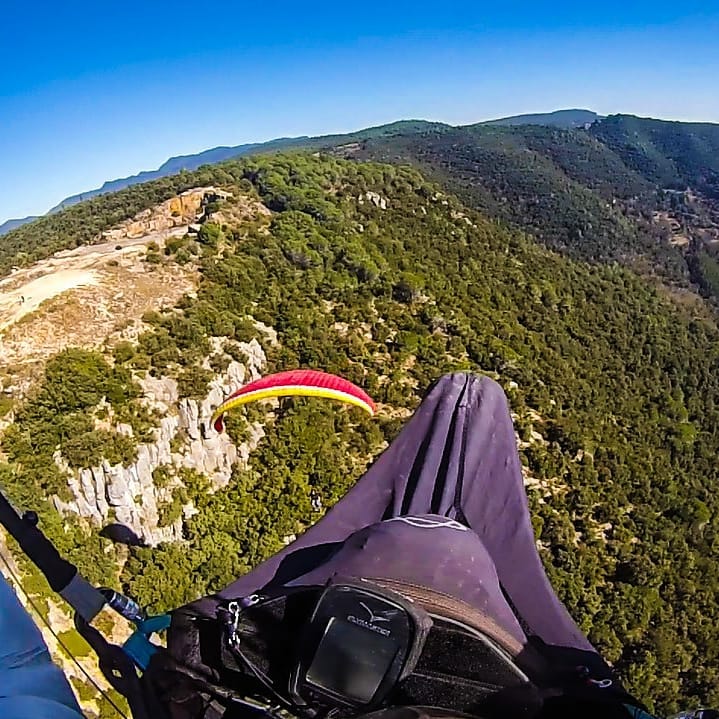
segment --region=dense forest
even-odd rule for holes
[[[249,148],[256,153],[275,153],[279,146],[329,151],[348,158],[414,165],[472,208],[523,231],[552,248],[574,258],[598,262],[617,262],[683,291],[694,290],[718,303],[719,179],[719,125],[669,122],[619,115],[602,118],[584,127],[559,127],[553,114],[512,118],[510,127],[489,123],[457,127],[435,122],[402,121],[343,135],[288,139]],[[194,184],[190,178],[210,177],[205,167],[102,196],[53,214],[8,233],[0,244],[0,273],[42,257],[53,251],[91,242],[102,228],[114,224]],[[679,221],[689,242],[680,246],[672,244],[666,224],[656,221],[660,211]],[[705,200],[703,209],[697,216],[693,191]]]
[[[719,124],[670,122],[626,115],[615,115],[590,127],[590,133],[622,158],[626,165],[661,187],[682,190],[690,186],[719,200]]]
[[[617,261],[627,264],[644,257],[676,278],[681,276],[682,256],[657,238],[641,231],[611,200],[639,197],[653,189],[641,176],[628,170],[616,155],[584,133],[537,126],[518,128],[473,126],[448,132],[417,134],[366,142],[359,153],[362,158],[394,162],[411,162],[450,189],[472,207],[530,233],[548,246],[577,258],[599,261]]]
[[[190,498],[200,511],[184,521],[185,543],[131,549],[120,578],[125,589],[156,612],[220,587],[273,552],[318,516],[310,497],[319,496],[325,509],[335,502],[402,426],[401,411],[415,408],[425,388],[442,373],[458,369],[489,373],[507,387],[520,438],[529,442],[520,454],[534,482],[528,489],[534,524],[551,580],[577,621],[640,697],[661,711],[696,703],[719,704],[719,601],[711,588],[719,585],[719,501],[716,495],[719,446],[719,333],[714,321],[691,315],[633,272],[615,262],[588,263],[548,250],[524,233],[487,218],[410,168],[294,153],[232,162],[95,199],[43,220],[43,234],[32,224],[7,236],[36,241],[33,253],[49,252],[62,241],[77,245],[102,228],[183,188],[211,183],[258,197],[274,212],[269,224],[205,225],[201,233],[171,243],[160,263],[198,261],[203,278],[196,296],[185,298],[176,309],[146,316],[150,329],[133,344],[124,343],[99,352],[68,349],[48,363],[43,382],[18,410],[16,422],[3,436],[0,483],[18,505],[40,509],[44,529],[93,581],[115,582],[113,548],[93,530],[65,521],[42,498],[63,488],[53,457],[57,451],[73,467],[101,458],[130,462],[135,448],[109,431],[97,432],[89,418],[109,411],[135,427],[138,439],[151,432],[155,418],[143,410],[135,381],[146,372],[177,377],[186,396],[202,396],[212,375],[203,363],[215,337],[224,338],[223,352],[209,357],[213,368],[228,362],[234,342],[256,336],[251,319],[276,328],[279,345],[265,344],[270,370],[312,366],[341,374],[363,386],[385,408],[375,420],[312,401],[286,401],[269,416],[256,406],[231,418],[228,431],[239,441],[250,419],[265,422],[266,432],[247,470],[237,469],[228,487],[209,494],[205,478],[189,472],[171,514]],[[612,252],[622,219],[609,219],[606,248]],[[600,151],[587,139],[588,152]]]
[[[575,258],[596,262],[617,262],[674,287],[697,290],[716,303],[717,241],[719,237],[719,204],[717,196],[719,125],[674,123],[615,115],[592,124],[588,129],[567,129],[538,125],[503,127],[477,125],[455,128],[428,128],[391,137],[370,138],[356,147],[337,149],[344,156],[414,165],[476,209],[524,231],[551,248]],[[678,221],[688,242],[680,246],[673,244],[666,224],[656,220],[659,213]],[[697,193],[703,205],[697,213]]]

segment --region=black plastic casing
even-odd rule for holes
[[[363,580],[335,578],[319,598],[314,610],[301,635],[297,661],[289,679],[289,694],[300,705],[338,705],[355,708],[379,706],[399,681],[411,673],[418,660],[432,622],[429,616],[423,609],[401,595]],[[310,676],[312,668],[323,664],[321,656],[318,661],[318,650],[322,651],[323,640],[341,623],[349,624],[348,632],[359,640],[356,647],[347,647],[347,666],[336,667],[339,672],[362,672],[376,660],[376,672],[381,671],[382,677],[372,695],[368,697],[351,696],[330,686],[320,684]]]

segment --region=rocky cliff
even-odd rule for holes
[[[167,377],[155,378],[148,375],[141,381],[146,403],[162,417],[156,430],[154,443],[138,445],[136,461],[129,466],[111,465],[105,461],[101,465],[73,471],[63,464],[59,456],[55,459],[68,475],[68,483],[73,499],[67,503],[54,497],[55,506],[62,512],[74,513],[101,525],[112,521],[125,525],[149,545],[181,539],[182,515],[166,526],[160,520],[161,508],[172,502],[175,490],[182,485],[181,468],[194,470],[207,477],[215,488],[225,485],[230,479],[233,466],[237,463],[247,464],[251,452],[264,434],[260,424],[251,424],[246,442],[234,445],[226,434],[218,434],[209,423],[212,412],[229,393],[244,383],[258,377],[266,361],[262,347],[255,339],[247,343],[238,343],[238,348],[247,356],[244,363],[231,361],[224,373],[212,380],[208,395],[201,401],[180,397],[176,380]],[[163,474],[169,481],[157,482],[154,475],[159,468],[163,468]],[[192,503],[183,506],[183,516],[193,513]],[[128,434],[132,433],[130,426],[120,425],[119,430]]]
[[[138,213],[131,219],[103,232],[100,241],[115,241],[138,238],[199,222],[204,219],[205,209],[209,203],[230,197],[230,194],[214,187],[201,187],[188,190],[156,206]]]

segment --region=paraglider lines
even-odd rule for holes
[[[73,654],[69,648],[54,630],[47,619],[42,613],[31,596],[25,588],[17,575],[4,555],[0,552],[0,558],[5,566],[13,582],[22,592],[26,598],[28,603],[35,613],[50,632],[62,649],[99,693],[116,711],[122,719],[128,719],[127,715],[120,708],[107,693],[95,680],[92,676]]]

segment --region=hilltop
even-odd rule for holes
[[[418,120],[408,120],[350,133],[344,136],[337,135],[313,137],[305,136],[279,138],[263,143],[249,143],[233,146],[220,146],[197,153],[172,157],[155,170],[144,171],[134,175],[105,182],[101,187],[67,197],[47,212],[51,214],[67,207],[103,194],[114,192],[134,185],[169,176],[185,170],[194,170],[205,164],[213,164],[257,152],[265,152],[341,142],[343,137],[349,141],[368,139],[374,135],[392,134],[432,127],[450,126]],[[514,125],[536,124],[563,127],[581,127],[601,117],[590,110],[561,110],[549,113],[521,115],[487,121],[482,124]],[[37,216],[30,216],[25,218],[8,220],[0,225],[0,235],[35,220]]]
[[[602,117],[593,111],[582,109],[568,109],[547,113],[525,114],[501,118],[480,123],[487,125],[517,126],[528,125],[538,125],[551,126],[568,129],[572,128],[587,127]]]

